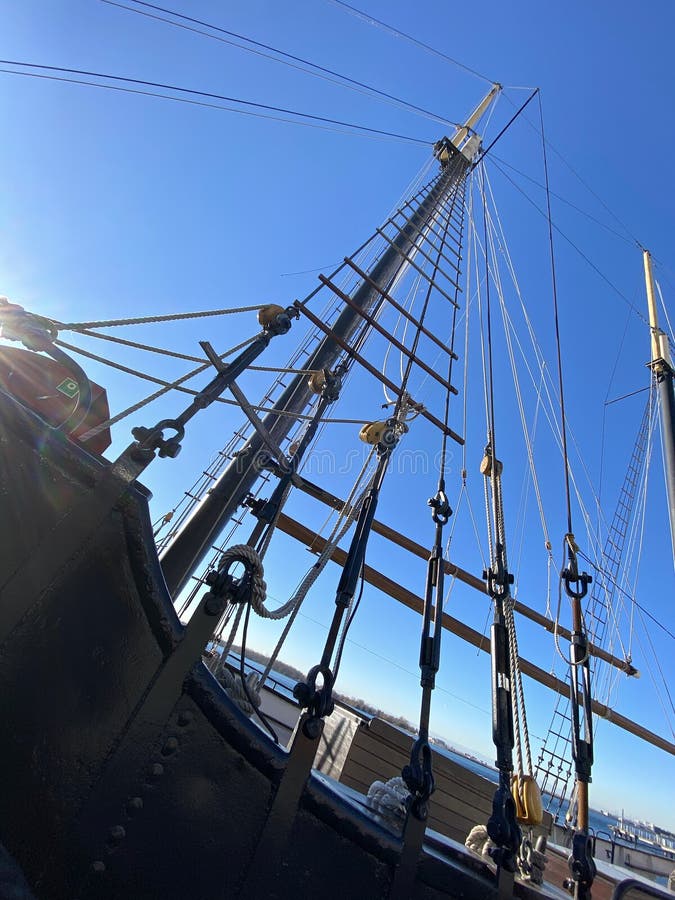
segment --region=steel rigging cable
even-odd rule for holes
[[[341,0],[331,0],[329,1],[348,10],[351,15],[354,15],[370,24],[383,29],[397,37],[400,37],[455,66],[464,70],[486,82],[494,84],[495,82],[486,76],[420,40],[378,19],[371,15],[360,10]]]
[[[593,735],[591,677],[587,635],[583,620],[581,600],[586,596],[591,577],[578,569],[577,548],[572,527],[572,520],[566,415],[564,399],[564,391],[552,220],[542,102],[539,94],[539,110],[547,204],[547,212],[558,374],[567,515],[567,531],[563,544],[563,552],[567,551],[567,566],[560,574],[560,591],[563,585],[572,605],[573,630],[570,651],[570,692],[572,719],[572,755],[575,763],[577,808],[577,827],[574,834],[569,862],[571,877],[568,884],[576,900],[590,900],[596,869],[593,857],[593,842],[589,835],[589,818],[588,785],[590,781],[593,761]],[[581,733],[580,710],[583,710],[583,739]]]
[[[5,74],[19,75],[47,80],[80,84],[105,89],[148,96],[228,111],[269,118],[262,113],[256,113],[251,110],[239,110],[201,101],[140,90],[97,82],[84,81],[64,76],[69,75],[79,75],[91,78],[101,78],[124,83],[169,90],[197,97],[216,99],[264,110],[298,116],[308,122],[296,122],[286,119],[280,120],[295,124],[311,125],[315,123],[323,123],[351,129],[359,133],[389,138],[429,146],[432,142],[413,137],[331,118],[223,95],[217,93],[185,88],[168,84],[71,68],[6,60],[0,60],[0,65],[20,66],[31,69],[40,69],[64,74],[60,76],[52,76],[42,73],[0,69]]]
[[[455,122],[365,83],[277,48],[213,24],[188,16],[181,13],[139,0],[130,0],[136,4],[171,15],[179,19],[194,23],[253,45],[276,53],[281,59],[235,43],[231,41],[159,16],[144,12],[125,5],[114,0],[101,0],[101,2],[172,25],[211,39],[217,40],[235,47],[292,67],[306,73],[320,77],[333,76],[340,80],[336,82],[333,78],[325,79],[362,93],[372,93],[386,101],[407,109],[443,124],[458,128],[462,126]],[[307,66],[317,71],[311,72],[285,60],[290,60]]]

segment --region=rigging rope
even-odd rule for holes
[[[564,476],[567,511],[567,533],[573,535],[569,468],[569,459],[567,445],[567,425],[564,398],[564,391],[561,346],[559,320],[557,287],[550,195],[548,168],[546,152],[546,144],[543,138],[544,129],[543,124],[543,112],[541,100],[539,95],[539,108],[542,136],[542,148],[546,190],[548,231],[554,314],[554,319],[559,387],[559,398],[561,413],[561,427],[564,463]]]
[[[347,3],[343,0],[331,0],[329,1],[344,8],[351,14],[363,20],[367,23],[383,29],[398,38],[402,38],[453,65],[467,72],[488,83],[495,84],[493,80],[426,43],[374,17],[370,13],[366,13]]]
[[[567,567],[561,571],[559,585],[559,606],[563,584],[572,606],[572,634],[570,646],[570,690],[572,721],[572,753],[575,765],[578,804],[577,809],[578,826],[574,835],[569,863],[574,887],[575,900],[589,900],[591,888],[596,873],[592,841],[589,835],[589,814],[588,785],[590,781],[593,761],[593,737],[591,675],[588,648],[588,637],[581,605],[591,579],[587,574],[578,570],[577,547],[573,533],[566,414],[565,407],[557,289],[549,181],[542,103],[539,94],[539,111],[542,139],[542,153],[545,177],[549,242],[560,405],[566,503],[567,511],[567,533],[564,538],[563,557],[567,556]],[[583,709],[583,724],[579,721]]]
[[[150,96],[168,100],[265,118],[273,118],[264,113],[227,107],[201,100],[189,99],[193,96],[205,98],[217,99],[252,107],[256,110],[267,110],[297,116],[308,121],[299,122],[294,120],[282,119],[288,123],[319,127],[318,123],[330,124],[349,129],[364,136],[374,136],[390,138],[429,147],[430,141],[340,120],[322,116],[222,95],[216,93],[185,88],[173,85],[83,70],[16,61],[0,60],[0,65],[14,65],[32,69],[41,69],[54,72],[65,73],[59,76],[5,69],[0,69],[1,73],[47,80],[74,83],[113,91]],[[118,82],[175,91],[191,97],[179,97],[99,82],[88,81],[67,77],[69,75],[80,75],[90,78],[102,78]]]
[[[365,95],[374,95],[379,99],[398,107],[406,109],[445,125],[460,127],[458,124],[396,96],[330,69],[266,44],[207,22],[140,0],[132,0],[134,3],[210,29],[214,31],[245,42],[254,46],[247,47],[235,42],[157,15],[145,12],[112,0],[100,0],[108,5],[117,7],[191,32],[206,37],[287,66]],[[253,48],[257,47],[272,51],[277,57]],[[309,71],[301,66],[309,66],[313,71]]]
[[[65,323],[55,322],[59,330],[80,331],[87,329],[144,324],[151,324],[209,317],[262,310],[266,304],[257,304],[249,306],[172,314],[163,314],[141,317],[73,323]]]

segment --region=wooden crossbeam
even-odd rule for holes
[[[447,257],[445,253],[428,237],[428,232],[432,229],[426,228],[416,228],[418,236],[448,264],[459,276],[460,270],[458,265]],[[405,228],[397,223],[394,216],[386,221],[385,226],[390,225],[395,228],[401,234],[405,233]],[[441,239],[443,246],[446,243],[444,239]]]
[[[412,315],[403,306],[375,281],[350,258],[345,257],[344,262],[357,274],[372,287],[395,309],[432,341],[438,347],[454,359],[458,359],[457,354],[448,347]]]
[[[308,318],[312,323],[335,341],[345,352],[362,366],[367,371],[388,387],[396,396],[401,396],[402,390],[366,360],[344,340],[324,323],[300,301],[295,301],[294,306]],[[438,428],[458,443],[464,444],[463,438],[446,426],[423,406],[419,413]]]
[[[380,235],[404,260],[432,285],[436,287],[437,291],[455,307],[459,306],[455,299],[442,289],[434,280],[431,276],[415,263],[413,259],[396,245],[394,241],[381,229],[377,227],[376,233]],[[447,276],[445,276],[460,292],[461,288],[457,285]],[[425,255],[419,248],[415,248],[424,256]],[[414,248],[415,245],[411,243]]]
[[[401,548],[426,561],[429,557],[429,550],[413,540],[381,522],[374,520],[372,527],[374,531]],[[311,497],[338,511],[344,509],[344,501],[315,484],[298,476],[296,486]],[[631,676],[639,676],[638,670],[626,661],[609,653],[602,648],[589,642],[588,648],[590,654]],[[484,581],[451,562],[446,560],[443,564],[445,573],[468,585],[481,593],[486,594],[486,586]],[[555,622],[518,600],[513,602],[515,611],[544,628],[550,633],[554,633],[556,629]],[[571,640],[571,632],[559,623],[557,628],[558,634],[565,640]]]
[[[675,756],[675,744],[658,735],[596,700],[592,700],[592,710],[594,714],[611,722],[628,732]],[[417,613],[422,614],[424,605],[423,599],[368,565],[364,565],[364,579],[370,584]],[[282,513],[279,517],[277,525],[279,529],[320,553],[326,548],[327,541],[302,524]],[[489,654],[491,650],[490,639],[447,613],[443,613],[442,626],[479,649]],[[569,697],[569,685],[524,658],[519,657],[519,664],[522,672],[550,689],[566,697]],[[331,560],[343,567],[348,553],[336,547],[331,554]]]
[[[359,306],[350,297],[331,282],[329,278],[320,273],[319,280],[363,318],[376,331],[386,337],[389,342],[447,390],[456,395],[459,391],[414,354],[384,328],[374,317]]]

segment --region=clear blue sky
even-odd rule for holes
[[[3,139],[0,145],[0,293],[46,316],[75,321],[294,300],[314,288],[318,266],[326,270],[361,243],[382,220],[429,157],[429,148],[415,143],[376,140],[158,99],[0,73]],[[668,74],[675,10],[667,0],[652,3],[644,16],[629,2],[484,3],[476,10],[425,0],[413,4],[363,0],[363,8],[508,86],[541,86],[548,137],[553,145],[658,260],[657,273],[672,311],[675,282],[672,146],[675,142]],[[432,142],[444,132],[440,124],[227,45],[96,0],[0,2],[2,59],[84,69],[182,86],[355,122]],[[638,397],[604,409],[604,401],[644,386],[649,346],[645,325],[625,301],[644,308],[639,249],[554,199],[553,216],[564,233],[625,296],[621,298],[560,235],[556,240],[570,422],[595,488],[601,482],[607,517],[611,515],[644,402]],[[330,67],[454,120],[464,117],[486,91],[487,83],[349,15],[329,0],[229,3],[176,1],[168,6]],[[417,618],[367,587],[343,665],[341,689],[413,719],[417,717]],[[591,802],[675,827],[672,810],[673,759],[601,722]],[[498,437],[506,463],[507,519],[520,598],[543,613],[546,605],[546,556],[531,489],[523,504],[524,452],[505,359],[498,362]],[[489,658],[447,636],[434,707],[433,731],[490,757]],[[488,169],[520,281],[550,366],[554,364],[546,233],[542,219],[494,166]],[[212,409],[191,426],[180,460],[156,462],[145,479],[154,494],[154,515],[164,512],[240,423],[236,414]],[[673,575],[657,444],[654,454],[638,599],[671,629]],[[379,517],[425,544],[432,539],[426,499],[435,489],[433,473],[394,470],[385,487]],[[666,719],[647,671],[653,652],[638,620],[631,653],[643,679],[622,684],[612,703],[619,711],[672,740],[673,702],[665,695]],[[195,354],[203,337],[221,351],[256,330],[251,316],[140,330],[127,336]],[[331,612],[338,571],[330,565],[311,597],[285,657],[303,668],[316,662]],[[556,556],[565,528],[561,465],[542,421],[537,461]],[[534,130],[521,119],[495,149],[498,158],[542,181],[541,146]],[[479,366],[472,362],[467,460],[480,530],[484,531],[478,466],[484,441]],[[272,595],[284,599],[312,558],[283,538],[270,551],[266,569]],[[624,236],[626,232],[551,150],[552,189]],[[377,538],[367,560],[420,594],[423,589],[425,563],[401,557]],[[91,364],[90,375],[107,386],[113,412],[151,392],[148,385]],[[551,635],[519,621],[521,652],[548,671],[555,661]],[[485,598],[457,586],[447,610],[482,631],[489,615]],[[340,404],[340,415],[377,417],[382,395],[365,379]],[[465,508],[453,540],[452,558],[479,575],[481,560]],[[533,735],[543,736],[551,715],[551,695],[526,680]],[[115,349],[113,357],[164,376],[178,376],[185,366]],[[650,636],[669,688],[673,681],[673,640],[654,628]],[[527,94],[509,89],[498,105],[490,130],[493,136]],[[435,454],[438,436],[417,422],[404,447]],[[318,528],[324,512],[296,497],[290,512]],[[349,426],[343,426],[332,446],[341,458],[357,444]],[[143,413],[148,421],[183,406],[181,397]],[[456,449],[451,462],[451,501],[458,490],[461,453]],[[258,646],[270,648],[277,632],[268,626],[253,632]],[[540,206],[545,198],[537,186],[510,174]],[[282,340],[265,361],[283,363],[290,345]],[[132,421],[116,429],[114,450],[124,447]],[[354,470],[335,479],[333,491],[346,493]],[[526,391],[528,421],[535,415],[534,393]],[[261,382],[252,378],[246,386],[253,397]],[[453,422],[461,425],[461,404],[455,405]]]

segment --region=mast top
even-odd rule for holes
[[[434,154],[439,160],[442,166],[446,165],[455,153],[459,151],[471,162],[474,158],[480,146],[481,138],[474,130],[479,121],[501,92],[502,88],[501,84],[495,83],[469,116],[463,126],[458,127],[452,138],[444,137],[434,145]]]
[[[657,308],[654,287],[654,281],[652,269],[651,256],[648,250],[643,249],[643,258],[651,337],[651,358],[650,365],[658,374],[659,370],[665,366],[673,372],[673,366],[669,348],[668,337],[658,326]]]

